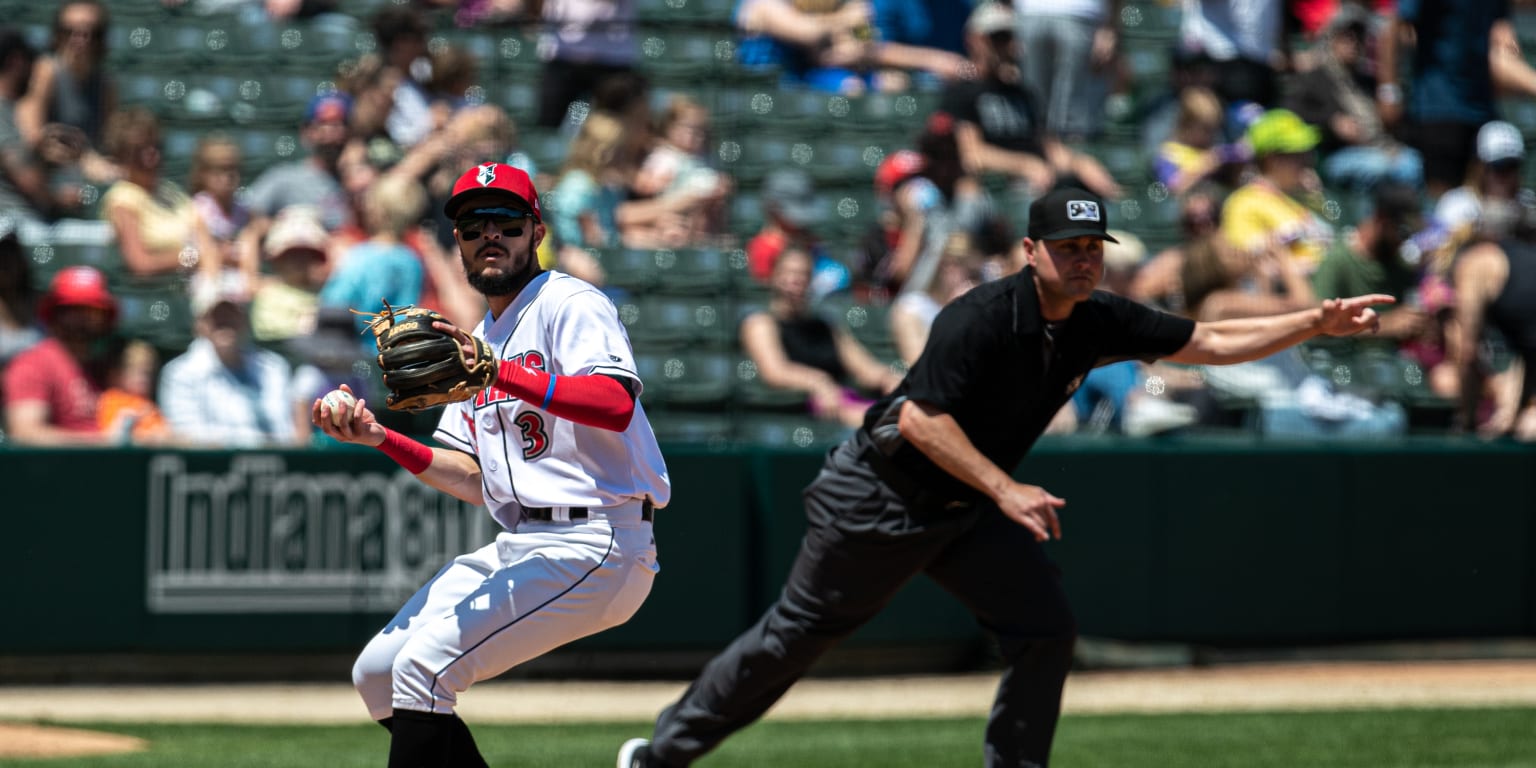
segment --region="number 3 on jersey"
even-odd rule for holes
[[[549,436],[542,416],[536,412],[524,411],[517,416],[514,422],[520,430],[523,443],[523,459],[529,460],[539,457],[548,451],[550,443]]]

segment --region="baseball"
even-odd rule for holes
[[[331,409],[331,420],[334,425],[339,427],[346,416],[351,410],[356,401],[353,395],[343,390],[337,389],[329,392],[322,397],[322,402]]]

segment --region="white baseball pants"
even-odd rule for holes
[[[638,609],[651,589],[658,565],[651,523],[638,520],[638,502],[634,518],[606,519],[595,509],[593,518],[578,523],[523,522],[516,532],[502,532],[494,543],[456,558],[421,588],[361,653],[353,669],[353,681],[374,720],[390,717],[393,708],[452,714],[458,695],[476,681],[493,677],[571,641],[626,622]]]

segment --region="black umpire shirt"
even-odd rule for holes
[[[1088,300],[1078,303],[1065,321],[1047,324],[1041,314],[1032,268],[1027,267],[1016,274],[979,286],[950,303],[936,317],[924,350],[901,384],[866,413],[865,427],[879,451],[898,472],[937,501],[976,501],[982,494],[945,472],[899,435],[893,424],[903,398],[932,405],[952,416],[975,447],[1005,472],[1012,472],[1092,368],[1127,359],[1153,360],[1176,352],[1187,344],[1194,330],[1194,321],[1154,310],[1106,291],[1095,291]]]

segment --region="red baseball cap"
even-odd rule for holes
[[[886,157],[877,168],[874,180],[876,190],[882,194],[888,194],[901,182],[921,172],[926,164],[922,155],[912,150],[899,150]]]
[[[506,164],[491,162],[481,164],[466,171],[456,181],[450,197],[444,204],[444,211],[450,220],[456,218],[465,199],[487,191],[500,191],[516,197],[526,204],[536,221],[541,221],[541,212],[537,192],[528,174],[522,170]]]
[[[52,279],[49,290],[40,303],[39,313],[46,322],[52,322],[54,309],[63,306],[86,306],[107,310],[114,321],[117,314],[117,302],[108,289],[106,279],[102,272],[90,266],[71,266],[60,271]]]

